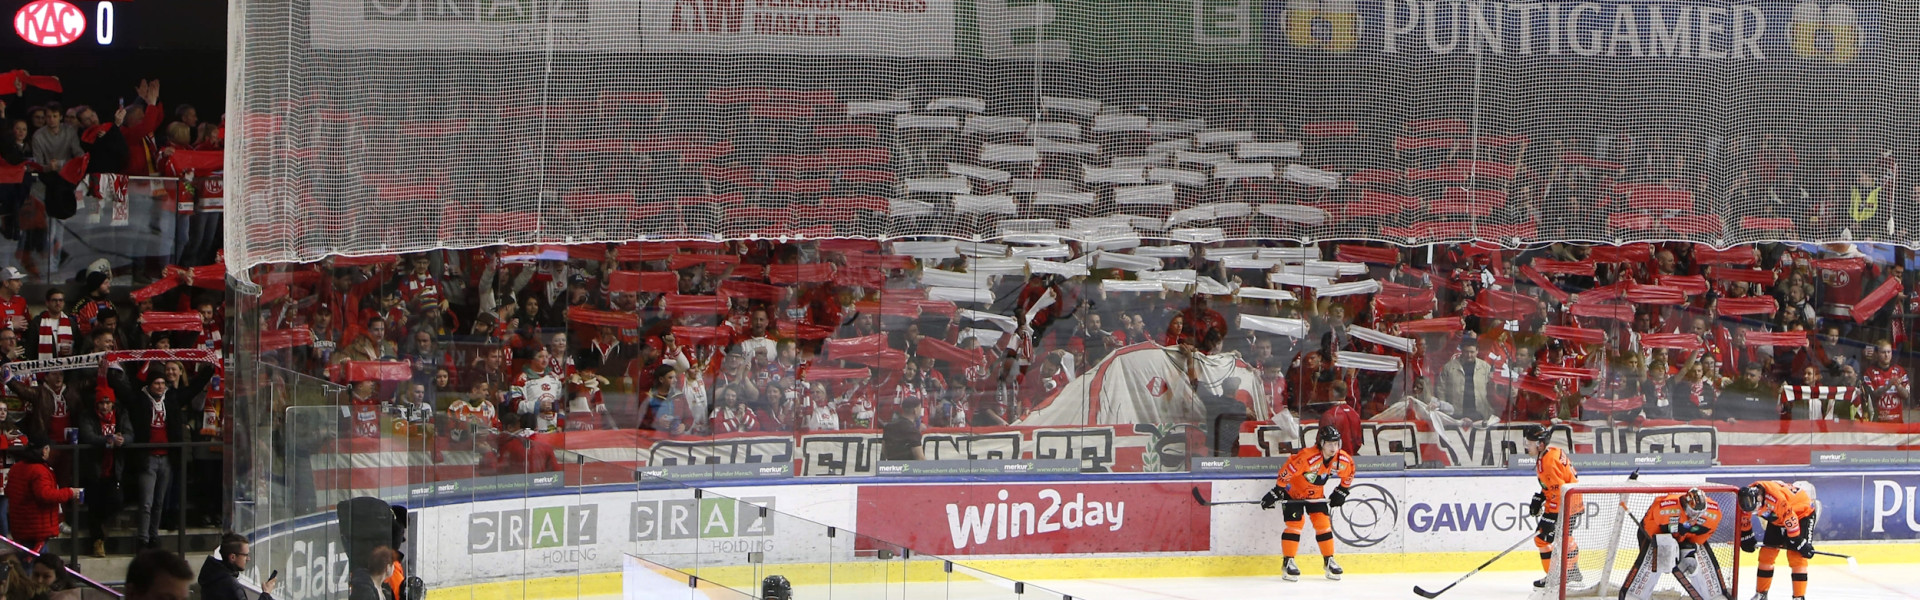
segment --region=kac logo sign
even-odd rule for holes
[[[81,37],[86,27],[86,17],[77,7],[61,0],[37,0],[24,6],[17,11],[14,20],[15,29],[20,38],[39,47],[59,47],[75,41]]]

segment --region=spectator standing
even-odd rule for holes
[[[85,411],[76,417],[79,443],[89,449],[80,450],[78,459],[82,467],[82,484],[87,492],[87,506],[91,518],[88,524],[91,541],[91,556],[98,558],[105,557],[106,522],[122,508],[123,496],[122,487],[124,462],[118,455],[121,451],[117,449],[132,437],[127,426],[133,422],[118,405],[111,386],[100,388],[92,411]]]
[[[66,313],[66,292],[56,289],[50,289],[45,296],[46,307],[36,319],[37,345],[37,358],[49,358],[69,356],[73,353],[75,325],[73,317]]]
[[[128,105],[116,118],[126,145],[126,167],[119,172],[132,176],[152,176],[158,173],[159,146],[153,135],[165,121],[165,111],[159,102],[160,80],[143,80],[136,87],[137,101]]]
[[[1440,384],[1440,400],[1453,406],[1456,412],[1452,416],[1469,422],[1484,421],[1494,414],[1487,396],[1493,367],[1491,363],[1479,357],[1477,340],[1472,337],[1464,337],[1457,351],[1454,360],[1447,363],[1442,370]]]
[[[1728,385],[1722,390],[1715,407],[1714,416],[1728,421],[1741,420],[1780,420],[1782,416],[1778,389],[1763,379],[1763,369],[1760,364],[1750,363],[1741,369],[1741,377]]]
[[[352,571],[349,581],[350,589],[348,600],[396,600],[391,588],[383,584],[391,576],[396,560],[396,553],[386,545],[380,545],[373,548],[364,559],[365,563]]]
[[[1868,394],[1872,400],[1872,421],[1886,423],[1902,423],[1906,421],[1905,411],[1908,407],[1910,395],[1910,380],[1906,369],[1892,362],[1895,358],[1890,341],[1882,340],[1875,344],[1875,351],[1863,376]]]
[[[8,412],[5,403],[0,403],[0,486],[4,486],[4,480],[15,461],[12,454],[24,450],[29,439],[17,426],[15,422],[7,418]],[[11,538],[10,522],[7,516],[9,503],[5,494],[0,492],[0,534]]]
[[[921,401],[917,397],[907,399],[885,424],[882,432],[883,460],[924,460],[921,436]]]
[[[29,320],[30,314],[26,299],[21,293],[27,274],[16,267],[8,266],[0,270],[0,319],[4,319],[4,327],[20,335],[30,334]]]
[[[51,450],[44,438],[32,438],[16,457],[16,464],[11,468],[5,488],[5,494],[9,500],[8,513],[9,526],[15,540],[24,546],[37,552],[41,551],[46,541],[59,534],[61,518],[61,505],[74,500],[81,493],[76,489],[59,487],[47,462]]]
[[[67,384],[67,373],[63,371],[40,373],[38,385],[30,381],[8,381],[7,385],[28,409],[29,413],[25,429],[28,435],[53,442],[66,440],[67,429],[72,426],[71,409],[80,405],[81,397],[78,391]]]
[[[199,571],[198,580],[202,600],[273,600],[272,593],[277,587],[277,577],[267,579],[261,586],[261,593],[256,597],[251,596],[246,588],[239,583],[238,576],[250,566],[250,544],[244,536],[229,532],[224,535],[217,551],[217,556],[208,556]]]
[[[159,374],[150,378],[145,385],[136,390],[116,390],[117,395],[131,399],[125,406],[134,443],[156,444],[185,441],[189,399],[197,395],[206,382],[189,383],[185,389],[174,389],[166,375]],[[155,547],[167,492],[175,475],[172,460],[174,450],[165,448],[135,450],[127,453],[126,471],[134,474],[134,503],[138,508],[136,519],[136,535],[143,546]]]
[[[17,225],[15,220],[19,207],[27,201],[34,178],[28,173],[38,167],[32,162],[28,124],[25,120],[0,120],[0,126],[5,127],[0,132],[0,234],[9,239],[17,238]]]

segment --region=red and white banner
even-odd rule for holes
[[[1200,551],[1210,550],[1210,512],[1193,501],[1188,482],[1144,484],[1118,483],[995,485],[943,485],[863,486],[859,489],[856,529],[864,535],[938,555],[1076,554]],[[1209,492],[1210,484],[1201,483],[1203,494]]]

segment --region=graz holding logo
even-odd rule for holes
[[[709,541],[708,550],[718,552],[765,552],[771,547],[768,539],[775,531],[775,499],[771,497],[737,498],[706,498],[675,500],[641,501],[631,503],[629,542],[697,539]],[[749,541],[731,538],[756,538]]]
[[[596,559],[594,547],[598,540],[598,505],[580,505],[574,506],[495,511],[477,511],[469,515],[468,554],[479,555],[505,551],[524,550],[536,551],[533,556],[540,562],[557,564]]]

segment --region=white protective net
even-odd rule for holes
[[[1038,230],[1080,239],[1127,235],[1204,239],[1360,239],[1412,244],[1446,240],[1695,241],[1718,246],[1760,240],[1912,240],[1914,213],[1900,174],[1913,111],[1892,94],[1912,76],[1901,41],[1912,10],[1872,0],[1698,0],[1594,3],[1448,2],[1404,0],[1194,0],[1180,3],[1083,0],[236,0],[232,54],[229,273],[266,262],[500,244],[746,237],[992,238]]]
[[[1707,544],[1727,598],[1734,598],[1739,556],[1735,518],[1737,510],[1737,487],[1712,484],[1668,484],[1630,482],[1569,487],[1569,498],[1577,497],[1586,510],[1570,533],[1555,540],[1553,564],[1560,565],[1563,558],[1571,556],[1566,563],[1578,566],[1578,578],[1569,576],[1562,596],[1557,580],[1547,587],[1545,598],[1618,598],[1640,552],[1638,533],[1647,510],[1661,497],[1698,487],[1722,509],[1723,517]],[[1672,573],[1663,573],[1654,588],[1652,598],[1682,600],[1690,598]]]

